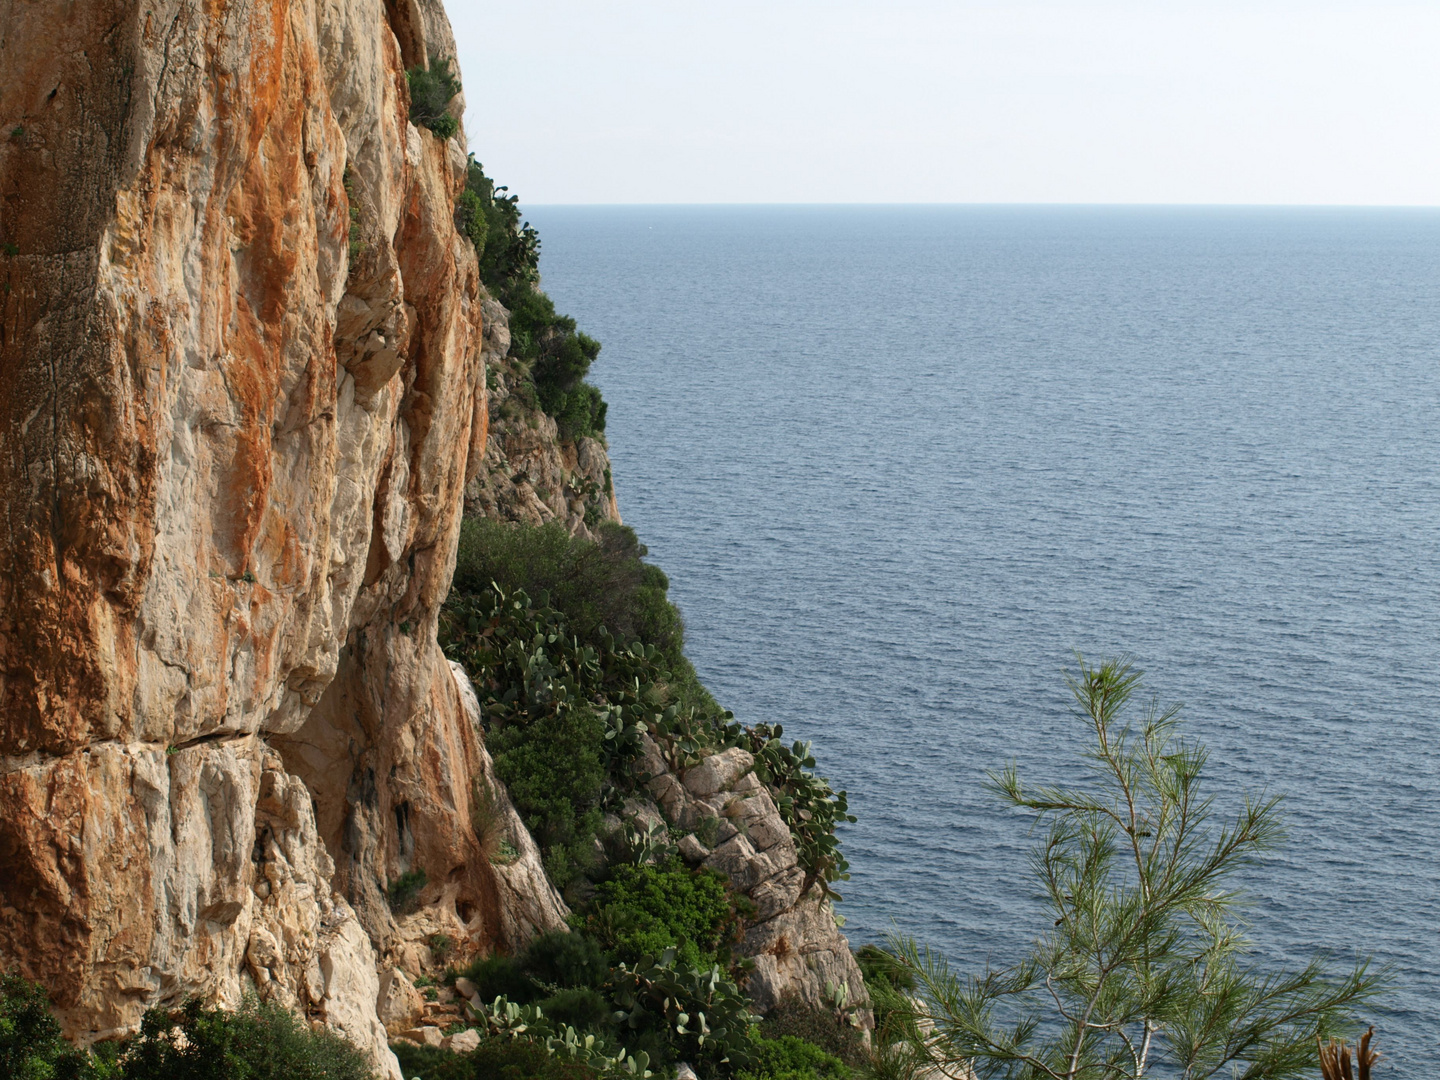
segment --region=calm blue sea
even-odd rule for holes
[[[701,677],[741,720],[783,722],[787,735],[814,740],[823,771],[848,792],[859,822],[843,832],[853,874],[842,909],[854,941],[901,929],[942,948],[961,968],[1014,959],[1045,926],[1025,858],[1035,836],[982,789],[986,772],[1014,761],[1033,780],[1076,779],[1079,735],[1061,680],[1074,655],[1131,654],[1161,699],[1184,701],[1189,732],[1211,748],[1210,783],[1225,808],[1247,791],[1283,792],[1290,839],[1245,876],[1261,958],[1296,965],[1318,948],[1392,963],[1397,987],[1374,1017],[1391,1076],[1433,1076],[1440,1060],[1440,212],[1173,208],[543,208],[529,215],[542,233],[544,286],[605,347],[593,375],[610,403],[608,428],[622,513],[670,576]]]

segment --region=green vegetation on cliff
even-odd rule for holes
[[[574,319],[558,313],[551,299],[539,287],[540,240],[536,231],[521,216],[517,197],[488,177],[472,155],[469,162],[465,190],[457,201],[456,225],[476,246],[481,278],[489,291],[510,311],[511,355],[529,368],[539,406],[556,420],[563,439],[600,435],[605,428],[606,406],[598,390],[584,380],[601,347],[598,341],[578,330]]]
[[[482,1000],[532,1010],[525,1022],[542,1026],[559,1040],[566,1024],[663,1071],[684,1059],[707,1077],[730,1076],[743,1067],[757,1080],[769,1077],[767,1061],[783,1059],[785,1080],[838,1076],[821,1050],[796,1054],[793,1043],[771,1044],[753,1026],[741,987],[750,967],[729,951],[754,907],[720,873],[683,864],[667,829],[616,825],[627,797],[648,797],[638,765],[645,737],[679,768],[730,747],[747,749],[794,837],[808,884],[827,889],[846,874],[833,831],[847,816],[844,797],[810,771],[815,763],[806,746],[781,744],[779,728],[742,728],[705,693],[683,653],[683,622],[667,597],[664,573],[642,562],[645,551],[628,528],[602,524],[598,541],[576,539],[559,527],[466,521],[452,591],[442,614],[440,638],[447,654],[465,666],[480,700],[487,745],[515,806],[540,846],[545,869],[575,910],[572,934],[543,936],[517,957],[490,957],[467,970]],[[555,960],[560,944],[579,953],[562,963]],[[491,1030],[511,1022],[492,1010]]]
[[[153,1008],[145,1013],[140,1032],[119,1041],[100,1044],[93,1055],[77,1050],[61,1039],[59,1026],[50,1013],[44,989],[13,974],[0,975],[0,1076],[10,1080],[374,1080],[374,1073],[361,1051],[327,1028],[315,1029],[281,1006],[248,998],[238,1011],[231,1012],[190,1001],[178,1009]]]
[[[456,201],[455,218],[457,230],[474,244],[483,285],[510,311],[511,353],[528,371],[539,407],[556,420],[562,440],[602,436],[605,427],[606,405],[598,390],[584,380],[601,347],[599,342],[578,330],[575,320],[558,312],[550,298],[539,288],[540,239],[535,229],[521,215],[517,196],[495,183],[471,154],[468,164],[466,186]],[[462,89],[448,59],[432,57],[428,66],[417,66],[407,70],[411,121],[447,140],[459,130],[459,121],[448,107]]]

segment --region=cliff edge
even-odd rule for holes
[[[581,537],[618,513],[603,439],[560,439],[555,422],[522,394],[504,310],[482,287],[474,248],[455,224],[469,165],[462,131],[447,139],[410,122],[406,71],[455,51],[439,0],[220,0],[204,9],[167,0],[155,4],[7,5],[0,9],[0,867],[0,959],[46,986],[69,1036],[88,1043],[134,1029],[146,1008],[198,996],[235,1006],[251,990],[344,1032],[389,1076],[399,1075],[380,1016],[400,970],[433,965],[424,937],[442,933],[478,953],[513,949],[567,915],[518,816],[505,809],[516,857],[494,865],[475,834],[471,802],[499,800],[470,683],[436,644],[464,512],[536,524],[556,520]],[[780,994],[787,962],[818,999],[823,976],[862,982],[823,901],[805,901],[825,943],[824,973],[804,974],[805,942],[755,942],[766,992]],[[408,870],[427,871],[423,918],[397,924],[386,890]],[[754,877],[757,854],[748,848],[729,871]],[[771,918],[798,901],[757,900]],[[798,881],[793,855],[782,867],[787,890]],[[758,798],[755,820],[778,828]]]
[[[392,1066],[375,1013],[376,955],[393,933],[383,886],[417,857],[442,874],[455,917],[483,944],[503,945],[508,924],[558,921],[560,909],[539,896],[522,919],[505,910],[510,893],[476,849],[467,805],[484,750],[435,637],[436,612],[447,591],[466,485],[480,470],[488,417],[482,350],[483,302],[473,250],[454,229],[454,198],[464,181],[465,147],[408,123],[405,67],[454,49],[437,3],[223,1],[216,5],[10,5],[0,21],[0,243],[0,491],[5,527],[0,586],[0,952],[47,985],[70,1032],[90,1040],[134,1025],[147,1005],[196,993],[235,1003],[248,982],[340,1028]]]

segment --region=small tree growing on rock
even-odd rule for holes
[[[929,1050],[936,1062],[1007,1080],[1136,1080],[1152,1072],[1194,1080],[1220,1075],[1269,1080],[1312,1074],[1316,1043],[1348,1027],[1351,1010],[1375,994],[1381,980],[1361,961],[1346,975],[1331,975],[1319,959],[1292,973],[1265,972],[1247,960],[1247,942],[1233,908],[1239,896],[1229,881],[1235,869],[1282,839],[1277,798],[1247,799],[1233,821],[1219,828],[1211,824],[1212,798],[1199,792],[1206,751],[1177,736],[1178,706],[1162,711],[1151,705],[1138,729],[1121,720],[1142,676],[1121,660],[1090,668],[1082,660],[1078,676],[1069,681],[1088,732],[1095,782],[1087,788],[1025,789],[1012,766],[991,778],[993,788],[1009,805],[1032,812],[1050,830],[1031,858],[1053,923],[1019,964],[968,978],[957,977],[940,956],[898,936],[892,943],[920,984],[919,1020],[934,1024]]]

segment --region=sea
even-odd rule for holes
[[[856,821],[841,832],[852,872],[839,907],[854,944],[904,933],[943,952],[960,973],[1014,962],[1049,925],[1028,859],[1041,834],[987,790],[987,776],[1012,764],[1027,783],[1087,783],[1083,733],[1064,681],[1079,661],[1128,656],[1160,703],[1183,702],[1183,734],[1210,750],[1205,779],[1220,821],[1248,795],[1281,795],[1288,839],[1239,873],[1255,965],[1291,969],[1324,952],[1342,969],[1364,956],[1388,967],[1391,991],[1364,1014],[1386,1059],[1378,1076],[1419,1077],[1440,1073],[1440,211],[1415,209],[891,206],[541,207],[527,213],[541,233],[543,286],[604,347],[591,375],[609,402],[607,430],[621,512],[668,574],[687,626],[687,650],[712,693],[742,721],[783,723],[786,738],[813,741],[819,771],[847,792]]]

